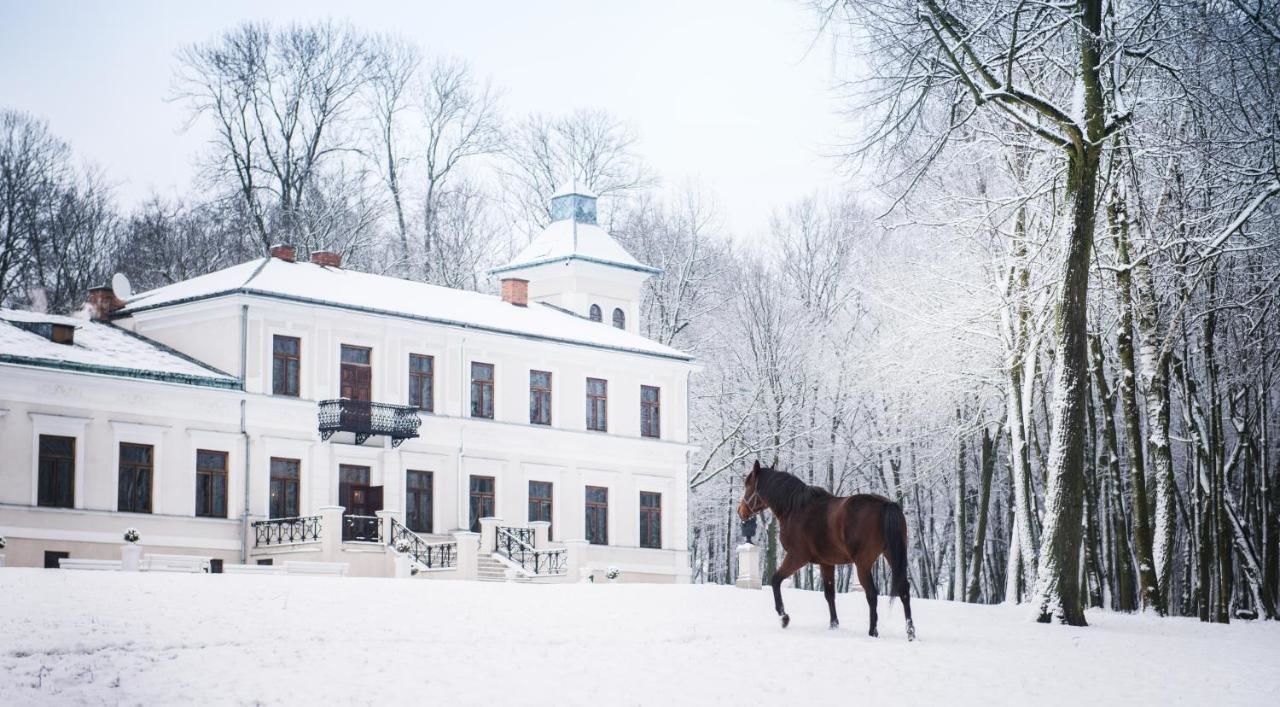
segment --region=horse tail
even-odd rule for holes
[[[907,556],[907,528],[905,516],[900,505],[894,502],[887,502],[882,509],[882,529],[884,537],[885,551],[891,570],[891,602],[893,597],[905,596],[909,591]]]

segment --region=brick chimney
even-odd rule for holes
[[[296,250],[294,246],[285,244],[278,244],[270,246],[270,253],[271,257],[280,259],[291,263],[296,261]]]
[[[528,299],[528,280],[515,278],[506,278],[501,280],[501,297],[503,301],[521,307],[527,307]]]
[[[89,288],[87,303],[91,311],[91,315],[94,320],[108,320],[111,313],[124,307],[125,303],[116,296],[112,287],[107,286]]]
[[[327,267],[341,268],[341,256],[337,253],[329,251],[312,251],[310,257],[311,263]]]

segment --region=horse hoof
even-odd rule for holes
[[[916,640],[916,632],[913,623],[908,622],[907,628],[907,632],[908,642]]]
[[[838,621],[831,621],[829,627],[830,630],[835,630],[839,628],[839,624]]]
[[[869,636],[875,638],[879,637],[878,636],[878,631],[874,628],[869,630]]]
[[[790,619],[789,615],[783,614],[781,617],[781,627],[785,629],[789,626]]]

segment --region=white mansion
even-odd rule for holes
[[[595,196],[567,189],[552,199],[553,223],[512,262],[498,269],[501,297],[346,270],[335,253],[314,252],[308,262],[296,262],[292,248],[278,245],[269,256],[143,293],[131,294],[125,282],[90,292],[93,321],[0,309],[0,533],[8,566],[58,566],[61,559],[119,560],[124,528],[137,528],[146,552],[207,557],[211,570],[308,560],[345,563],[352,575],[385,576],[407,555],[420,577],[524,576],[537,581],[569,580],[616,566],[625,580],[687,581],[687,396],[692,357],[638,335],[640,287],[656,271],[639,263],[595,223]]]

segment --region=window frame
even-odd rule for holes
[[[290,336],[282,334],[273,334],[272,361],[272,395],[287,397],[300,397],[301,383],[301,337]],[[297,351],[293,354],[279,351],[276,345],[282,341],[291,341],[295,343]],[[283,381],[277,375],[277,364],[282,365],[283,375]],[[292,381],[290,381],[290,362],[293,362],[292,373]],[[289,382],[293,383],[291,391]]]
[[[434,472],[428,470],[406,469],[405,486],[405,526],[410,530],[417,533],[433,534],[434,530]],[[419,495],[425,491],[426,499],[425,508],[426,524],[414,522],[418,513],[411,513],[410,494]],[[416,477],[425,477],[426,481],[425,486],[415,486],[410,484],[410,479]]]
[[[75,486],[77,450],[77,438],[74,436],[37,433],[37,506],[51,508],[75,508]],[[68,488],[65,493],[51,493],[47,496],[43,493],[48,485],[54,486],[56,490],[61,491],[64,484],[54,483],[46,484],[46,461],[56,464],[58,462],[69,463],[69,467],[52,469],[50,473],[54,475],[50,482],[64,481]],[[52,440],[66,440],[70,442],[70,456],[45,452],[45,438]]]
[[[421,411],[434,413],[434,355],[409,353],[408,382],[409,386],[408,405],[416,408]],[[415,370],[414,365],[415,361],[426,361],[426,372]],[[418,399],[415,403],[415,391]]]
[[[301,459],[274,456],[269,458],[268,516],[270,519],[285,518],[301,517],[301,472],[302,464]],[[273,498],[275,491],[274,487],[278,479],[281,483],[280,503],[283,507],[284,514],[279,515],[275,513],[276,504]],[[276,475],[276,465],[277,461],[289,465],[293,472],[292,476]],[[294,514],[288,515],[289,497],[287,491],[290,481],[294,487]]]
[[[154,489],[156,449],[155,445],[121,441],[118,446],[117,474],[117,512],[138,513],[151,514],[154,508]],[[125,463],[125,448],[145,449],[148,457],[149,463],[132,462]],[[135,492],[130,496],[126,509],[124,484],[126,473],[134,477],[129,481]],[[137,502],[142,498],[137,489],[143,485],[139,482],[145,479],[145,508],[140,508],[143,504]]]
[[[470,517],[469,529],[473,532],[480,532],[480,518],[492,517],[496,510],[496,477],[484,475],[470,474],[468,478],[468,502]],[[490,488],[488,492],[477,491],[475,481],[489,481]],[[483,499],[488,499],[489,513],[483,513],[481,508],[476,503],[477,499],[481,499],[483,507]]]
[[[496,405],[496,368],[494,364],[476,361],[471,361],[470,365],[471,381],[471,417],[478,419],[495,419]],[[477,378],[477,367],[486,367],[488,371],[488,378]],[[488,402],[487,411],[483,404]]]
[[[224,451],[203,449],[196,449],[196,470],[195,517],[229,518],[229,453]],[[212,455],[222,458],[222,468],[201,467],[201,455]],[[213,493],[216,486],[216,476],[222,476],[222,511],[220,515],[216,511],[216,498]],[[201,502],[201,492],[207,482],[209,488],[205,491],[206,499],[210,499],[209,512],[202,512]]]
[[[661,439],[661,388],[658,386],[640,385],[640,433],[643,438]],[[654,397],[652,403],[645,398],[647,391],[653,391]]]
[[[597,304],[590,304],[588,317],[592,322],[601,323],[603,322],[602,315],[602,308]]]
[[[587,377],[586,382],[585,396],[586,406],[586,427],[587,431],[608,432],[608,379]],[[592,394],[592,383],[602,384],[602,394]]]
[[[598,545],[609,545],[609,487],[599,486],[586,485],[584,491],[584,534],[589,544]],[[591,499],[592,491],[602,491],[604,500],[599,502]],[[592,512],[594,510],[602,512],[602,517],[598,523],[593,523]],[[599,530],[602,536],[597,538],[592,532],[593,526]]]
[[[552,402],[554,377],[551,371],[530,370],[529,390],[530,400],[529,423],[534,425],[551,426],[553,418]],[[546,375],[546,386],[536,386],[533,378],[537,375]],[[538,416],[537,412],[544,412],[545,416]]]
[[[554,482],[537,480],[528,480],[527,521],[531,522],[544,521],[548,523],[548,540],[552,539],[551,532],[554,514]],[[534,496],[534,490],[535,485],[545,486],[547,496]],[[534,513],[537,507],[538,512]]]
[[[639,491],[639,544],[641,548],[650,549],[662,549],[662,496],[661,492]],[[656,505],[645,505],[646,495],[657,499]],[[652,543],[648,542],[647,530],[652,530],[657,540]]]
[[[626,313],[619,307],[614,307],[612,314],[612,326],[617,329],[626,330]]]

